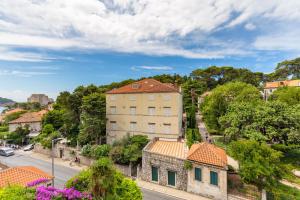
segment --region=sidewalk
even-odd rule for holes
[[[179,190],[172,188],[148,182],[138,179],[136,181],[139,187],[149,190],[161,193],[174,197],[181,199],[192,200],[211,200],[211,199],[197,195],[193,194],[180,190]]]
[[[43,160],[43,161],[51,163],[51,157],[47,155],[42,154],[33,152],[32,151],[26,152],[25,152],[21,150],[17,151],[18,154],[25,155],[39,160]],[[73,164],[74,165],[70,166],[70,161],[63,160],[60,158],[54,158],[54,163],[57,165],[59,165],[70,168],[80,171],[89,167],[87,166],[83,165],[77,166],[79,165]]]

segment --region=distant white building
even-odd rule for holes
[[[49,98],[47,95],[43,94],[32,94],[27,100],[28,103],[40,103],[41,106],[45,106],[48,105],[48,104],[53,102],[53,99]]]

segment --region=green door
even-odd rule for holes
[[[176,172],[172,171],[168,171],[168,185],[173,186],[175,186],[176,178]]]
[[[152,167],[152,181],[158,182],[158,168],[153,166]]]

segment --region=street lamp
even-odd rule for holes
[[[52,181],[52,185],[54,188],[54,147],[55,143],[56,143],[61,140],[63,140],[63,138],[55,138],[57,139],[53,139],[52,142],[52,151],[51,155],[52,159],[52,178],[53,176]]]

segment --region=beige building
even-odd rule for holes
[[[42,125],[42,117],[49,111],[45,110],[42,110],[38,112],[31,112],[23,114],[22,116],[15,120],[9,122],[9,132],[14,132],[18,127],[22,127],[24,128],[27,124],[29,127],[30,132],[29,137],[34,137],[38,135],[41,131]]]
[[[227,200],[227,156],[224,150],[208,143],[202,143],[194,144],[189,150],[188,148],[183,140],[168,139],[160,138],[155,138],[153,141],[149,142],[143,150],[142,167],[142,172],[140,176],[142,180],[177,189],[186,191],[195,194],[213,199],[222,200]],[[185,162],[189,162],[191,165],[188,169]]]
[[[48,105],[48,104],[53,102],[53,99],[49,98],[47,95],[43,94],[32,94],[27,100],[28,103],[40,103],[41,106],[45,106]]]
[[[107,133],[107,142],[110,144],[117,140],[121,140],[124,136],[135,135],[147,135],[151,139],[156,137],[175,138],[182,136],[182,95],[179,90],[179,89],[170,84],[165,84],[153,79],[145,79],[107,92],[106,99],[106,105],[107,125],[106,129]]]
[[[300,80],[287,80],[283,81],[269,82],[268,81],[265,85],[264,89],[264,93],[263,95],[265,100],[267,100],[272,93],[280,87],[288,86],[289,87],[300,87]]]

